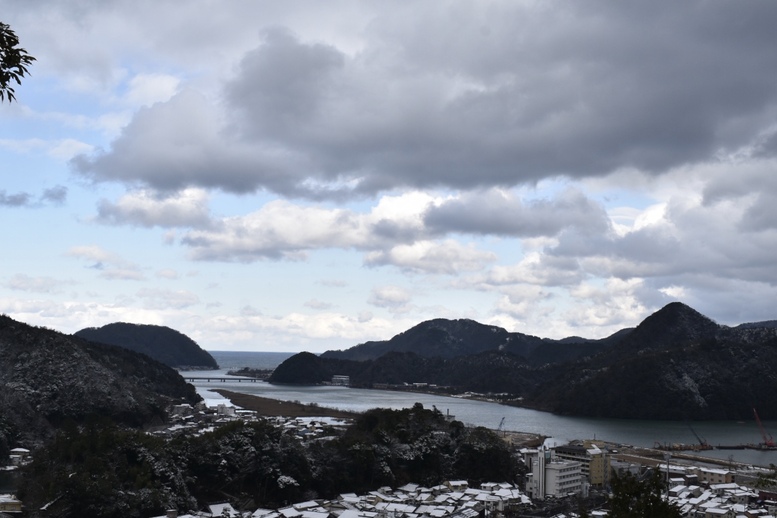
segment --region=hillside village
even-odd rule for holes
[[[570,444],[522,447],[521,435],[504,434],[505,440],[512,441],[513,451],[525,464],[528,470],[525,484],[521,487],[506,481],[485,483],[478,487],[469,487],[467,480],[449,481],[434,487],[424,487],[411,483],[398,488],[382,487],[363,495],[351,493],[341,494],[337,499],[299,502],[281,509],[257,509],[249,513],[241,513],[226,502],[212,505],[209,512],[193,516],[224,516],[260,518],[473,518],[477,516],[534,516],[573,517],[576,500],[596,494],[602,495],[614,473],[640,476],[652,468],[666,474],[669,486],[666,498],[680,509],[682,516],[693,518],[777,517],[777,486],[768,491],[754,487],[775,472],[754,466],[738,465],[728,468],[706,464],[695,464],[690,461],[664,461],[666,453],[597,441],[576,441]],[[167,435],[182,433],[205,433],[217,426],[238,420],[264,419],[253,412],[219,402],[215,407],[180,405],[174,408],[174,424],[153,433]],[[268,419],[302,441],[319,440],[327,427],[341,428],[348,425],[348,420],[310,417],[274,417]],[[590,516],[606,516],[606,510],[593,509]],[[566,510],[558,513],[548,513],[555,509]]]
[[[382,487],[363,495],[341,494],[337,499],[299,502],[281,509],[257,509],[249,513],[240,513],[227,502],[210,506],[210,515],[201,513],[193,516],[223,516],[265,518],[472,518],[478,516],[552,516],[557,518],[578,516],[573,510],[578,499],[590,497],[593,492],[601,495],[613,473],[639,476],[652,468],[666,474],[669,485],[666,498],[679,508],[682,516],[690,518],[777,517],[777,486],[768,492],[754,487],[774,472],[751,466],[740,465],[730,469],[682,461],[668,463],[657,458],[658,452],[593,441],[578,441],[565,445],[530,448],[515,444],[513,449],[530,471],[523,488],[509,482],[484,483],[479,487],[469,487],[467,480],[449,481],[435,487],[424,487],[411,483],[398,488]],[[316,440],[327,426],[347,426],[347,420],[322,418],[288,418],[278,417],[271,420],[301,440]],[[219,403],[215,410],[216,420],[209,426],[222,424],[237,419],[258,419],[255,413]],[[203,428],[194,417],[198,411],[187,412],[185,406],[178,409],[179,423],[160,433],[179,433],[184,429],[194,430]],[[607,516],[606,509],[593,509],[589,516]],[[505,440],[510,440],[516,436],[505,434]],[[558,513],[551,513],[555,509],[564,509]]]
[[[652,470],[658,470],[669,484],[664,498],[677,506],[682,516],[692,518],[777,517],[777,489],[765,490],[761,486],[771,477],[774,483],[774,471],[743,465],[724,467],[673,459],[666,463],[666,453],[597,441],[577,441],[565,445],[545,444],[538,447],[524,447],[520,435],[504,433],[504,440],[512,442],[512,451],[527,467],[525,482],[520,486],[508,481],[494,481],[471,488],[467,480],[450,480],[431,488],[411,483],[396,488],[380,487],[365,494],[345,493],[334,499],[301,501],[276,509],[237,510],[229,501],[213,503],[206,509],[183,514],[171,510],[158,518],[214,517],[269,518],[472,518],[479,516],[534,516],[575,517],[581,500],[593,506],[588,516],[606,516],[606,490],[613,475],[631,474],[639,478]],[[343,419],[306,417],[290,418],[282,417],[264,418],[251,411],[222,403],[209,407],[201,403],[196,405],[181,404],[173,407],[171,424],[148,431],[152,435],[169,438],[186,434],[203,435],[229,423],[268,420],[298,441],[325,441],[333,429],[343,429],[350,423]],[[21,516],[25,514],[22,502],[11,495],[1,495],[0,516]],[[30,451],[17,449],[13,462],[20,466],[30,462]]]
[[[525,485],[521,488],[510,482],[493,482],[470,488],[467,480],[451,481],[429,488],[411,484],[396,488],[382,487],[363,495],[343,494],[337,499],[300,502],[281,509],[260,509],[241,514],[228,503],[211,505],[210,516],[224,516],[264,518],[472,518],[476,516],[553,516],[557,518],[576,516],[573,503],[594,493],[602,494],[613,473],[641,475],[651,468],[667,474],[669,486],[666,498],[679,508],[682,516],[692,518],[777,517],[777,486],[768,492],[754,487],[774,472],[753,466],[739,465],[731,468],[681,461],[664,461],[665,453],[594,441],[577,441],[566,445],[529,448],[517,443],[512,448],[529,470]],[[215,415],[202,407],[198,410],[183,404],[175,410],[178,423],[157,433],[172,434],[187,430],[197,433],[234,420],[260,418],[255,413],[222,403],[215,406]],[[270,420],[301,440],[317,440],[326,427],[347,427],[347,420],[326,418],[292,418],[277,417]],[[606,516],[606,510],[593,509],[590,516]],[[204,428],[198,414],[211,417]],[[515,439],[516,435],[504,434],[505,440]],[[547,513],[554,509],[566,510],[555,514]]]

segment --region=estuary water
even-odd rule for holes
[[[10,471],[0,470],[0,494],[11,494],[15,492],[18,485],[18,474],[14,471]]]
[[[763,440],[754,420],[737,422],[729,421],[708,421],[692,422],[579,418],[558,416],[550,413],[460,398],[398,391],[376,390],[329,386],[295,386],[277,385],[261,382],[253,383],[235,381],[222,382],[199,382],[195,384],[200,394],[212,403],[221,397],[208,390],[218,388],[280,400],[317,404],[321,406],[361,412],[373,408],[406,409],[419,401],[426,408],[435,408],[467,424],[497,429],[502,421],[505,430],[533,433],[552,437],[561,444],[575,439],[599,439],[617,443],[648,447],[658,443],[682,443],[691,444],[696,442],[695,432],[713,446],[758,443]],[[242,353],[226,354],[216,351],[210,351],[222,368],[217,371],[201,371],[184,373],[193,376],[211,376],[225,374],[227,370],[240,367],[273,368],[272,361],[282,361],[293,353],[274,353],[271,361],[264,353]],[[777,463],[777,451],[745,450],[716,450],[703,451],[704,456],[765,466]],[[767,430],[777,430],[777,421],[764,421]]]

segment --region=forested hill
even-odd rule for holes
[[[574,365],[567,365],[560,374],[538,386],[532,399],[535,404],[562,414],[608,417],[682,420],[686,419],[741,420],[752,419],[754,407],[764,419],[777,419],[777,329],[768,323],[734,327],[720,326],[686,305],[674,303],[651,315],[618,344],[598,355]]]
[[[56,428],[69,422],[82,422],[94,416],[107,417],[125,425],[136,426],[163,421],[166,417],[166,409],[171,403],[182,402],[195,403],[201,399],[193,388],[174,370],[145,356],[119,347],[95,343],[51,330],[30,326],[0,314],[0,460],[6,456],[9,449],[19,445],[36,446]]]
[[[539,366],[548,363],[556,363],[599,353],[631,330],[625,329],[608,338],[600,339],[589,339],[578,337],[571,337],[559,340],[547,339],[515,332],[509,332],[500,327],[482,324],[468,319],[451,320],[447,319],[433,319],[422,323],[385,341],[366,342],[344,350],[331,350],[321,354],[323,358],[341,359],[362,361],[367,360],[374,360],[390,352],[411,352],[424,357],[454,358],[460,356],[469,356],[491,351],[507,353],[522,357],[530,364]]]
[[[170,328],[163,326],[122,323],[113,323],[97,328],[93,327],[82,329],[74,334],[78,337],[96,342],[123,347],[146,355],[171,367],[178,368],[217,369],[218,365],[214,358],[193,340],[184,334]]]
[[[468,321],[428,321],[385,342],[374,342],[351,348],[358,353],[388,349],[382,356],[359,361],[342,359],[330,351],[318,357],[305,352],[290,358],[276,369],[270,382],[313,383],[329,380],[333,374],[349,375],[353,384],[364,386],[387,383],[399,384],[425,383],[451,386],[451,390],[500,393],[507,392],[522,399],[524,405],[568,415],[652,419],[751,419],[755,407],[764,419],[777,419],[777,330],[773,321],[729,327],[720,325],[682,303],[671,303],[647,318],[640,325],[598,341],[573,338],[568,340],[552,341],[535,338],[525,356],[515,352],[509,339],[513,333]],[[441,348],[446,343],[451,345],[448,355],[430,355],[430,351]],[[400,346],[398,350],[391,350],[391,344]]]

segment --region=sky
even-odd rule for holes
[[[603,337],[636,324],[668,303],[679,300],[725,326],[777,318],[777,2],[657,2],[466,0],[436,2],[167,0],[67,0],[26,2],[0,0],[0,21],[9,24],[35,61],[15,93],[17,102],[0,104],[0,242],[0,312],[20,321],[69,333],[114,322],[165,325],[186,334],[207,350],[321,352],[389,338],[427,319],[466,318],[541,337]]]

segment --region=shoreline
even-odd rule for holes
[[[305,404],[294,401],[287,401],[240,393],[224,389],[211,389],[216,393],[227,399],[233,404],[244,409],[255,411],[261,416],[294,418],[301,417],[325,417],[341,419],[353,419],[362,414],[358,412],[348,411],[325,407],[314,404]],[[605,444],[621,450],[620,456],[636,456],[646,458],[652,458],[659,462],[667,452],[675,459],[680,459],[690,462],[700,462],[704,464],[720,466],[728,466],[735,465],[740,467],[748,465],[758,466],[762,468],[766,466],[740,460],[722,459],[702,455],[698,452],[677,451],[669,452],[650,447],[626,445],[604,439],[597,440],[593,438],[594,442]],[[502,430],[490,428],[497,433],[506,441],[517,447],[527,447],[531,448],[540,446],[548,436],[543,434],[510,430]]]
[[[249,410],[255,411],[260,415],[274,417],[280,416],[289,417],[328,417],[346,419],[356,418],[360,413],[335,409],[312,404],[303,404],[298,402],[286,401],[239,393],[223,389],[211,389],[212,392],[217,393],[231,401],[236,406]]]
[[[326,417],[344,419],[352,419],[360,415],[360,413],[335,409],[321,406],[281,400],[239,393],[223,389],[213,389],[212,391],[227,399],[233,404],[244,409],[255,411],[261,416],[274,417],[280,416],[293,418],[300,417]],[[526,432],[503,430],[492,430],[509,443],[519,447],[537,447],[545,440],[547,436]]]

